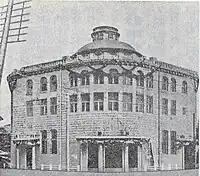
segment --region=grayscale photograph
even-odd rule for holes
[[[162,176],[198,176],[199,172],[199,77],[199,1],[77,1],[55,0],[0,0],[0,176]]]

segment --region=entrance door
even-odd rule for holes
[[[27,165],[27,169],[32,169],[32,147],[27,147],[26,150],[27,154],[26,152]]]
[[[194,169],[195,167],[195,152],[194,154],[195,149],[195,145],[191,145],[193,144],[186,146],[185,145],[184,152],[184,157],[185,169]]]

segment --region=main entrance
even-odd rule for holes
[[[27,165],[27,169],[32,169],[32,147],[28,146],[26,148],[26,157]]]
[[[120,172],[139,171],[143,171],[148,165],[149,161],[147,161],[149,157],[145,155],[148,154],[148,150],[146,146],[149,146],[148,140],[144,138],[139,138],[127,136],[94,136],[88,137],[78,137],[77,139],[80,143],[80,171],[88,171],[111,172]]]

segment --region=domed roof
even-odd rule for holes
[[[123,42],[116,40],[98,40],[94,41],[85,45],[78,50],[78,53],[87,52],[93,51],[99,49],[104,49],[104,50],[106,49],[111,50],[109,49],[120,50],[125,50],[129,52],[136,52],[136,50],[130,45],[124,42]]]

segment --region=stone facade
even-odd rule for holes
[[[156,169],[175,169],[186,168],[185,153],[185,143],[192,146],[194,131],[193,126],[194,120],[193,116],[196,115],[196,97],[198,86],[198,76],[196,72],[159,61],[155,58],[148,58],[139,53],[131,46],[118,40],[120,36],[116,28],[105,26],[94,28],[92,35],[94,41],[84,46],[76,53],[70,57],[64,57],[60,60],[21,68],[20,70],[16,70],[8,76],[8,80],[11,92],[12,118],[12,164],[14,168],[50,169],[54,170],[83,171],[91,170],[102,171],[124,171]],[[121,168],[117,168],[113,169],[106,166],[106,148],[113,142],[122,143],[122,159]],[[86,163],[89,161],[88,144],[92,142],[98,145],[98,158],[97,168],[91,168]],[[131,159],[129,153],[130,149],[133,145],[137,145],[137,166],[129,169]],[[103,93],[103,110],[98,109],[100,105],[96,107],[94,94],[99,92]],[[57,150],[56,154],[52,154],[52,130],[57,130]],[[46,154],[42,154],[42,149],[43,141],[41,131],[47,130],[47,138],[46,140],[47,150]],[[163,154],[163,130],[168,131],[167,146],[167,154]],[[171,131],[175,132],[176,151],[175,154],[171,154]],[[47,112],[41,115],[41,99],[47,99]],[[51,110],[51,98],[57,97],[56,109],[56,113],[52,115]],[[55,91],[51,91],[51,76],[56,75],[56,82],[57,86]],[[47,90],[41,92],[41,80],[44,76],[47,81]],[[32,102],[32,114],[29,118],[27,115],[27,102]],[[168,100],[167,114],[163,114],[163,98]],[[32,80],[31,94],[27,95],[27,80]],[[129,101],[130,105],[128,109],[124,98],[126,93],[131,94]],[[28,167],[27,148],[31,147],[31,162]],[[83,104],[83,94],[89,95],[89,105]],[[96,75],[103,75],[103,82],[102,84],[97,80]],[[163,77],[168,79],[166,91],[163,87],[164,82]],[[172,100],[176,100],[175,110],[172,113]],[[153,78],[152,86],[147,85],[148,78]],[[175,90],[172,91],[172,78],[175,78]],[[152,96],[153,100],[148,104],[147,96]],[[117,93],[117,97],[109,97],[112,92]],[[187,83],[185,93],[183,86],[184,81]],[[143,95],[142,100],[135,95]],[[77,96],[72,101],[72,95]],[[127,84],[126,79],[132,81]],[[177,147],[178,144],[182,144],[181,146]],[[149,160],[153,161],[153,165]]]

